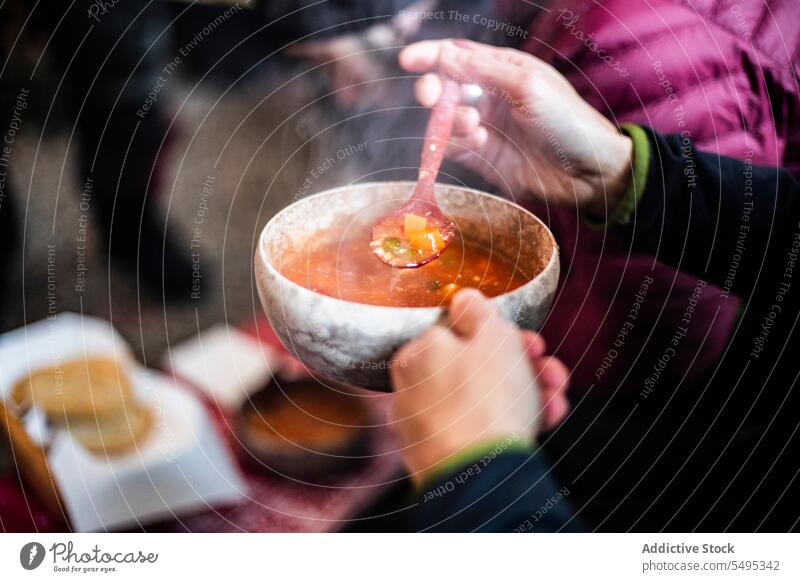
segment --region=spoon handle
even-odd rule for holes
[[[427,126],[421,155],[418,182],[413,194],[414,198],[424,200],[435,204],[434,186],[452,131],[457,107],[461,100],[461,85],[456,81],[442,76],[442,92],[439,99],[432,109],[430,118]]]

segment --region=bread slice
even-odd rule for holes
[[[78,360],[74,360],[34,371],[30,376],[17,383],[12,390],[11,395],[16,404],[25,409],[35,404],[49,416],[57,419],[66,415],[82,415],[92,417],[117,413],[133,400],[131,387],[124,369],[115,359],[106,357],[94,357]]]
[[[115,455],[127,452],[134,449],[145,440],[153,425],[153,415],[148,407],[137,404],[133,404],[114,414],[91,417],[62,417],[58,420],[54,419],[56,425],[69,431],[72,437],[93,453]]]

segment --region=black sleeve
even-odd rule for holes
[[[583,528],[570,509],[568,488],[560,486],[548,472],[548,466],[540,451],[532,455],[520,452],[505,452],[492,457],[488,456],[441,478],[427,488],[419,497],[417,505],[405,515],[405,531],[455,532],[536,532],[579,531]]]
[[[788,172],[779,168],[754,166],[751,158],[743,161],[695,150],[687,134],[663,136],[646,127],[650,145],[650,164],[645,190],[631,225],[624,229],[632,239],[634,248],[648,252],[666,264],[691,273],[717,285],[725,292],[746,297],[759,287],[772,290],[791,277],[800,241],[800,185]]]

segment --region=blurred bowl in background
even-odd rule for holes
[[[366,452],[372,415],[363,398],[336,387],[326,385],[309,378],[290,382],[273,380],[263,389],[250,396],[235,416],[234,427],[243,451],[251,463],[293,479],[320,481],[330,474],[357,466]]]

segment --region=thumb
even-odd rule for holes
[[[501,318],[497,310],[481,292],[475,289],[467,288],[459,291],[454,297],[449,308],[449,318],[452,329],[456,334],[466,338],[471,338],[490,327],[494,327]]]

